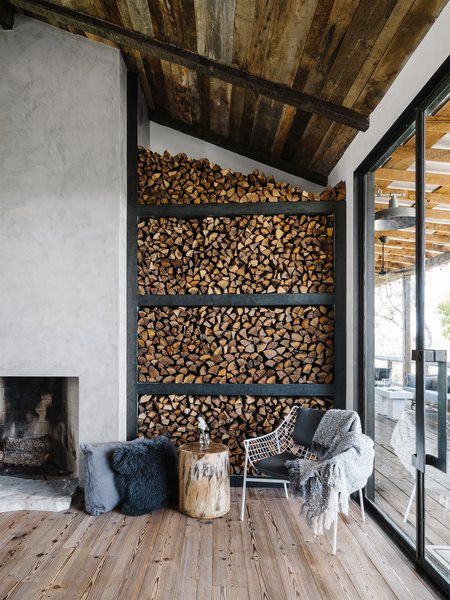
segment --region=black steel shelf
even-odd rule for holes
[[[341,203],[330,201],[307,201],[291,202],[286,201],[273,203],[234,203],[212,204],[166,205],[137,205],[137,217],[151,217],[158,218],[167,217],[190,218],[213,217],[231,217],[249,215],[296,215],[300,214],[315,215],[326,215],[333,214]]]
[[[169,395],[209,395],[216,396],[220,395],[233,396],[247,395],[256,396],[289,396],[293,397],[318,396],[334,396],[334,384],[259,384],[198,384],[168,383],[151,383],[139,382],[136,386],[138,394]]]
[[[194,307],[209,306],[242,307],[274,307],[272,308],[291,306],[331,306],[335,304],[335,296],[331,293],[297,294],[282,294],[268,293],[266,294],[202,294],[192,295],[186,294],[174,295],[136,295],[136,304],[138,308],[143,307],[166,306],[190,306]]]

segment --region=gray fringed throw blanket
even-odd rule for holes
[[[302,513],[304,510],[308,524],[315,534],[322,534],[324,528],[328,529],[334,521],[339,511],[348,514],[349,495],[365,486],[368,478],[372,474],[374,457],[374,445],[372,440],[361,432],[360,418],[354,411],[336,410],[329,410],[322,418],[314,435],[311,450],[319,459],[315,461],[301,458],[286,462],[290,478],[290,490],[294,496],[299,497],[303,500]]]

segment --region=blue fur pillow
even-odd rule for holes
[[[152,512],[153,510],[173,505],[177,502],[178,496],[177,467],[177,450],[173,443],[165,437],[161,436],[150,440],[145,440],[140,444],[129,446],[119,447],[114,451],[112,463],[115,474],[117,488],[123,500],[119,508],[123,514],[134,516],[142,515]]]

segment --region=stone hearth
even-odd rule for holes
[[[58,478],[50,480],[33,479],[29,479],[21,477],[5,476],[0,476],[0,512],[14,511],[19,510],[33,510],[58,512],[66,510],[70,507],[72,497],[78,485],[77,479],[73,478]]]

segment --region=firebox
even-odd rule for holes
[[[59,475],[77,475],[78,421],[78,379],[70,377],[7,377],[0,377],[0,471],[4,473],[33,475],[37,477]]]

